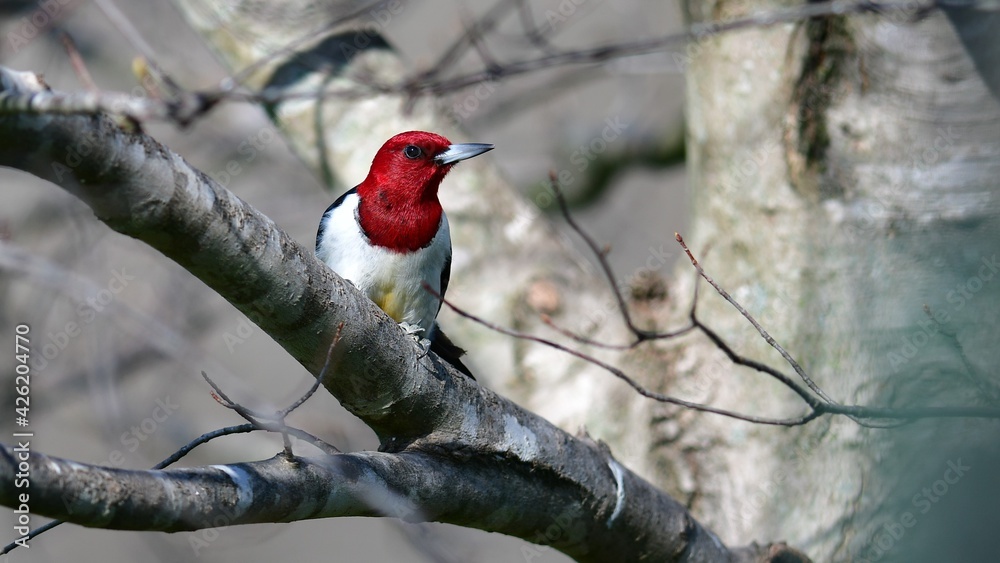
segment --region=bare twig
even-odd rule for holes
[[[698,40],[728,32],[752,28],[761,28],[825,16],[865,13],[880,13],[895,9],[913,11],[915,15],[938,6],[938,2],[932,1],[915,9],[912,4],[904,1],[886,2],[861,1],[854,3],[828,1],[793,6],[726,21],[695,24],[683,32],[645,39],[636,40],[583,49],[551,52],[541,56],[506,62],[501,66],[502,76],[509,77],[558,66],[601,63],[615,59],[656,52],[692,40]],[[407,92],[425,92],[438,95],[474,85],[497,76],[494,70],[488,68],[442,80],[435,80],[436,73],[426,72],[416,81],[408,81]]]
[[[230,399],[212,379],[202,370],[203,377],[213,389],[212,395],[215,400],[224,406],[236,412],[256,428],[263,430],[282,433],[285,456],[290,459],[294,457],[289,439],[289,435],[299,438],[318,447],[327,453],[339,453],[338,449],[317,437],[302,430],[286,425],[285,418],[312,396],[324,381],[328,373],[333,352],[340,339],[344,324],[340,323],[337,328],[328,350],[324,365],[315,381],[308,391],[287,407],[279,410],[273,415],[252,410]]]
[[[636,340],[629,348],[633,347],[644,341],[670,338],[681,335],[691,330],[693,326],[684,327],[678,330],[663,332],[648,331],[638,328],[633,321],[623,294],[616,284],[613,272],[607,258],[607,251],[599,246],[590,235],[579,226],[573,218],[561,189],[555,172],[550,170],[550,185],[553,191],[561,213],[567,223],[582,239],[597,259],[613,293],[620,312],[627,327],[635,336]],[[579,341],[581,338],[571,336]]]
[[[482,40],[482,36],[496,27],[504,16],[514,7],[509,0],[499,0],[476,22],[467,25],[463,34],[452,43],[430,68],[414,75],[413,79],[403,82],[411,85],[424,84],[434,81],[449,69],[454,68],[462,57],[467,53],[470,47],[475,48],[476,43]],[[494,70],[489,63],[491,59],[483,59],[487,64],[487,72]]]
[[[93,80],[79,51],[74,40],[70,34],[64,30],[60,30],[58,34],[63,44],[75,73],[80,81],[84,88],[91,92],[98,92],[99,89]]]
[[[753,416],[684,400],[649,390],[619,369],[592,356],[550,340],[497,325],[460,308],[436,292],[425,283],[424,288],[435,295],[452,310],[459,315],[498,333],[520,339],[538,343],[563,352],[585,361],[603,369],[626,383],[641,395],[658,401],[755,423],[772,425],[793,426],[804,424],[822,413],[814,412],[801,417],[783,419]]]
[[[812,408],[820,407],[823,403],[780,371],[760,362],[743,357],[735,352],[720,336],[705,325],[697,318],[694,312],[692,312],[692,321],[698,329],[706,335],[712,343],[724,353],[734,364],[741,365],[771,376],[794,391]]]
[[[31,540],[40,535],[64,523],[64,520],[53,520],[45,524],[29,531],[28,535],[23,539],[27,540]],[[6,555],[21,545],[13,542],[8,544],[0,551],[0,555]]]
[[[325,381],[328,373],[334,349],[340,340],[344,324],[342,321],[337,327],[334,336],[328,349],[324,365],[320,373],[309,390],[289,406],[277,413],[283,418],[299,407],[312,396]]]
[[[184,89],[180,86],[156,63],[154,50],[145,40],[142,35],[131,23],[128,19],[117,7],[112,0],[96,0],[97,6],[111,22],[145,60],[153,76],[156,80],[169,88],[172,96],[179,96],[185,93]]]
[[[485,40],[485,35],[480,29],[481,22],[467,21],[466,26],[469,31],[467,33],[472,47],[478,55],[485,68],[498,73],[500,68],[502,68],[490,51]],[[502,0],[502,4],[506,5],[510,3],[509,0]],[[500,21],[498,17],[495,21]]]
[[[739,311],[742,316],[747,319],[765,341],[780,354],[812,391],[829,403],[834,402],[808,375],[798,363],[741,305],[706,273],[689,249],[679,233],[675,233],[675,238],[687,255],[699,274],[703,278],[728,302]],[[786,382],[787,386],[791,382]]]
[[[517,0],[518,12],[522,27],[531,44],[544,53],[551,54],[555,52],[556,48],[551,44],[546,36],[538,27],[535,21],[532,13],[530,4],[525,0]]]
[[[933,322],[938,329],[952,344],[958,353],[965,369],[965,374],[972,384],[977,387],[983,399],[991,403],[996,404],[1000,398],[998,391],[987,378],[982,377],[977,368],[972,363],[967,356],[963,347],[954,331],[950,330],[934,316],[929,306],[925,304],[923,309],[928,318]]]
[[[248,433],[254,431],[256,428],[252,423],[238,425],[221,428],[203,434],[182,447],[160,462],[152,467],[152,469],[163,469],[175,463],[184,457],[195,448],[212,440],[219,437],[242,433]]]
[[[759,362],[745,358],[737,354],[716,334],[695,318],[691,320],[735,363],[746,366],[771,375],[796,392],[810,405],[815,415],[836,414],[847,416],[862,426],[873,428],[890,428],[907,424],[922,418],[1000,418],[1000,408],[990,407],[937,407],[933,406],[905,408],[842,405],[829,398],[827,394],[820,389],[798,364],[767,332],[746,310],[707,274],[693,255],[680,235],[675,233],[675,237],[688,256],[701,277],[707,281],[757,329],[762,338],[778,351],[813,391],[822,398],[822,402],[807,394],[803,389],[777,370]]]
[[[540,318],[542,322],[557,332],[582,344],[605,349],[623,351],[633,349],[643,343],[655,339],[637,339],[627,344],[615,344],[598,341],[573,332],[558,325],[553,321],[549,315],[541,315]],[[693,324],[688,325],[670,332],[658,333],[656,339],[667,339],[679,336],[690,332],[697,327]]]

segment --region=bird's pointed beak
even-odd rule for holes
[[[460,161],[468,159],[484,153],[494,148],[494,144],[476,143],[466,143],[462,144],[452,144],[444,151],[436,156],[434,160],[437,164],[442,165],[454,164]]]

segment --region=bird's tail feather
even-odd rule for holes
[[[465,354],[465,350],[455,344],[437,327],[433,337],[430,349],[441,358],[475,381],[475,379],[468,367],[459,359]]]

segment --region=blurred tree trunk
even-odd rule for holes
[[[1000,308],[1000,185],[1000,108],[996,95],[998,27],[996,12],[969,10],[947,14],[936,10],[920,20],[912,11],[899,10],[877,15],[831,17],[696,40],[687,49],[689,169],[694,196],[693,249],[706,249],[704,267],[729,289],[836,401],[871,405],[963,405],[997,403],[999,349],[995,344]],[[899,429],[867,430],[844,418],[819,420],[797,430],[756,426],[705,415],[687,415],[677,438],[659,453],[665,465],[680,464],[693,474],[692,508],[729,542],[780,537],[820,560],[975,560],[994,539],[971,526],[944,525],[996,505],[996,421],[922,421]],[[711,346],[705,342],[680,349],[680,383],[712,400],[777,415],[801,412],[797,398],[758,375],[724,373]],[[735,311],[713,295],[704,300],[703,316],[742,352],[790,371]],[[686,2],[690,22],[727,19],[778,7],[770,2]],[[689,289],[688,266],[679,266],[679,280]],[[951,469],[960,458],[969,471]]]

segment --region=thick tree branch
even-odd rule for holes
[[[102,468],[35,453],[31,454],[32,510],[89,526],[114,529],[174,532],[233,525],[350,516],[389,516],[411,521],[440,521],[486,529],[499,528],[537,543],[547,543],[583,561],[637,560],[650,552],[636,553],[636,545],[654,545],[660,561],[754,561],[773,546],[752,546],[729,553],[717,539],[688,516],[682,507],[608,458],[608,471],[620,480],[623,490],[637,496],[643,510],[626,512],[614,504],[593,507],[577,503],[582,491],[568,482],[555,483],[528,466],[514,472],[501,461],[478,464],[425,452],[410,451],[397,453],[363,452],[315,458],[288,459],[281,455],[258,462],[156,471]],[[16,451],[6,446],[0,454],[0,474],[17,472]],[[507,509],[512,490],[544,509],[523,511]],[[6,505],[15,503],[13,481],[0,482],[0,498]],[[594,545],[591,534],[609,535],[607,529],[620,539],[613,545]],[[630,536],[619,532],[644,529],[654,533],[650,536]],[[797,553],[778,544],[779,552],[788,555]],[[594,521],[590,516],[596,507],[602,519]],[[496,480],[501,477],[510,485],[498,488]],[[600,446],[584,439],[597,452]]]

